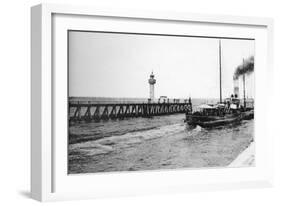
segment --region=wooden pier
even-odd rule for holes
[[[150,103],[152,102],[144,103],[101,103],[81,102],[69,102],[69,120],[74,122],[77,121],[96,121],[114,119],[132,118],[141,117],[148,117],[166,115],[181,113],[185,113],[192,110],[191,101],[186,101],[182,103],[174,101],[175,102]]]

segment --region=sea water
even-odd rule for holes
[[[224,167],[230,164],[254,139],[254,120],[241,121],[241,123],[212,129],[205,129],[198,126],[195,128],[189,128],[184,121],[185,116],[184,113],[164,116],[156,116],[149,118],[129,118],[121,120],[111,120],[96,122],[85,122],[73,123],[69,125],[68,168],[68,174],[106,172],[154,170],[165,169],[190,168],[217,167]]]

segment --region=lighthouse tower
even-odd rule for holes
[[[150,86],[150,94],[149,92],[150,96],[150,99],[153,100],[154,100],[154,84],[156,83],[156,79],[154,79],[154,75],[153,72],[152,72],[149,79],[148,78],[148,82]]]

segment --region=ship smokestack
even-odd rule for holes
[[[246,101],[245,88],[245,74],[243,74],[243,98],[244,106],[244,110],[246,107]]]
[[[238,79],[234,79],[233,81],[234,89],[234,96],[235,98],[239,98],[239,80]]]

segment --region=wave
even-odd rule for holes
[[[138,130],[124,134],[124,135],[113,136],[101,139],[96,141],[98,143],[105,145],[111,145],[120,144],[120,143],[129,145],[139,143],[143,141],[158,138],[165,137],[171,134],[173,134],[184,131],[185,126],[182,124],[171,124],[173,125],[169,125],[147,129]]]
[[[93,141],[90,141],[86,142],[69,145],[69,151],[72,151],[69,153],[69,157],[70,159],[78,154],[81,155],[93,156],[94,155],[102,155],[107,154],[113,151],[113,147],[105,145],[100,144]]]
[[[121,131],[115,132],[117,131],[109,132],[105,133],[107,134],[98,133],[94,135],[86,134],[83,135],[79,134],[80,135],[74,134],[70,134],[69,139],[69,144],[73,144],[80,143],[84,142],[97,140],[102,139],[109,137],[116,136],[121,136],[130,133],[141,132],[151,130],[157,128],[157,126],[152,126],[150,127],[142,128],[138,128],[127,130]]]
[[[91,141],[89,140],[85,142],[81,142],[69,145],[69,150],[73,152],[70,153],[74,154],[79,151],[80,154],[88,155],[92,156],[93,155],[98,155],[107,154],[113,151],[115,146],[122,147],[130,147],[136,144],[139,144],[145,141],[158,138],[166,138],[170,137],[174,134],[182,132],[186,129],[184,124],[171,124],[173,125],[168,125],[155,128],[147,129],[138,129],[135,131],[120,135],[97,139]]]

